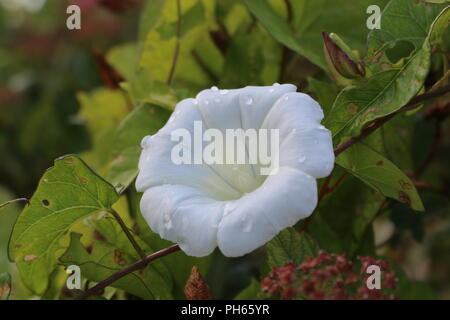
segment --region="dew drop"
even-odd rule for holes
[[[246,105],[251,105],[253,103],[253,99],[252,97],[248,95],[244,95],[243,97],[242,95],[242,102]]]
[[[241,220],[241,227],[243,232],[247,233],[252,231],[252,228],[253,226],[250,220],[249,220],[247,216],[244,216]]]
[[[225,89],[221,90],[220,89],[220,94],[224,95],[228,93],[229,91]]]
[[[270,88],[269,91],[269,93],[272,93],[276,90],[274,88]]]
[[[223,215],[224,217],[228,215],[232,212],[233,208],[231,204],[230,203],[226,203],[224,207],[224,211]]]
[[[198,101],[199,100],[195,99],[191,102],[195,105],[198,105]]]
[[[277,86],[281,85],[277,82],[273,83],[273,86]]]
[[[212,86],[211,89],[213,91],[218,91],[219,90],[217,86]]]
[[[208,102],[210,101],[206,100],[204,101],[205,105],[208,105],[210,103]]]

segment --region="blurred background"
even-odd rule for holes
[[[91,149],[94,142],[80,110],[79,93],[108,86],[102,78],[102,55],[115,46],[136,41],[138,36],[139,22],[143,0],[112,1],[92,0],[65,1],[60,0],[0,0],[0,203],[17,198],[30,198],[44,170],[53,165],[54,158],[71,153],[84,154]],[[401,136],[403,130],[411,130],[414,136],[412,149],[417,162],[432,161],[423,173],[419,190],[427,210],[425,214],[420,214],[399,203],[391,204],[375,223],[375,234],[378,253],[387,255],[397,262],[411,279],[425,282],[431,286],[437,298],[450,299],[450,199],[449,194],[450,178],[448,169],[450,164],[450,128],[448,120],[442,123],[437,119],[430,119],[419,126],[414,124],[409,128],[402,128],[403,124],[399,122],[397,128]],[[208,279],[212,282],[214,296],[218,298],[230,298],[247,285],[251,275],[258,267],[259,260],[231,261],[218,255]],[[312,78],[328,82],[326,74],[303,58],[290,59],[291,65],[284,74],[278,69],[267,69],[267,79],[295,83],[304,89],[318,84]],[[23,204],[19,203],[0,211],[0,272],[7,271],[13,266],[7,260],[6,247],[12,225]],[[79,5],[82,11],[82,30],[71,31],[66,28],[66,8],[71,3]],[[217,15],[225,15],[238,1],[218,1]],[[213,74],[208,80],[191,86],[192,92],[215,83]],[[396,163],[401,168],[412,169],[413,163]],[[262,33],[261,38],[270,45],[272,40],[267,33]],[[437,149],[430,160],[423,159],[433,148]],[[251,46],[239,46],[241,51],[254,50]],[[240,85],[236,79],[228,79],[229,83]],[[243,15],[242,10],[235,9],[235,15]],[[219,44],[220,32],[213,35]],[[285,50],[286,55],[295,56],[293,52]],[[432,187],[438,181],[439,188]],[[270,61],[277,66],[279,61]],[[249,24],[254,23],[249,16]]]

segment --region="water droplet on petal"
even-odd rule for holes
[[[306,156],[300,156],[298,159],[298,163],[300,163],[300,164],[305,162],[306,160]]]
[[[211,89],[213,91],[218,91],[219,90],[217,86],[212,86]]]
[[[208,102],[210,101],[206,100],[204,101],[205,105],[208,105],[210,103]]]
[[[249,95],[243,95],[242,97],[241,95],[242,103],[246,105],[251,105],[253,102],[253,98]]]
[[[287,96],[283,99],[286,101],[290,100],[289,99],[289,97]]]
[[[199,100],[195,99],[191,102],[195,105],[198,105],[198,101]]]
[[[276,82],[272,85],[274,86],[278,86],[281,85],[277,82]]]
[[[220,89],[220,94],[224,95],[228,93],[229,91],[225,89],[221,90]]]
[[[253,227],[251,220],[250,221],[246,215],[244,215],[241,220],[241,227],[243,232],[247,233],[252,231],[252,227]]]
[[[270,88],[269,91],[269,93],[272,93],[276,90],[274,88]]]
[[[224,207],[224,211],[223,215],[224,217],[228,215],[233,211],[233,207],[231,203],[226,203]]]

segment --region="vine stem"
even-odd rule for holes
[[[142,259],[146,259],[146,255],[144,251],[139,245],[122,219],[118,213],[113,209],[112,208],[109,212],[112,214],[117,221],[129,240],[134,248]]]
[[[167,80],[167,84],[170,86],[172,83],[174,76],[178,59],[180,52],[180,48],[181,28],[181,18],[182,20],[181,11],[181,5],[180,0],[176,0],[177,6],[177,16],[176,35],[176,39],[175,50],[169,75]]]
[[[134,263],[112,275],[108,278],[104,280],[97,283],[96,285],[89,289],[79,296],[74,299],[78,300],[83,300],[91,296],[99,293],[105,288],[114,282],[127,275],[133,272],[143,268],[147,266],[150,262],[159,258],[180,250],[180,247],[177,245],[173,245],[169,247],[156,252],[145,257],[145,258]]]

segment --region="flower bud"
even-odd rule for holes
[[[330,35],[323,31],[324,47],[324,52],[326,60],[331,70],[345,78],[349,79],[353,79],[358,77],[362,77],[366,74],[364,68],[360,63],[355,61],[357,59],[348,47],[337,35],[332,33]]]

